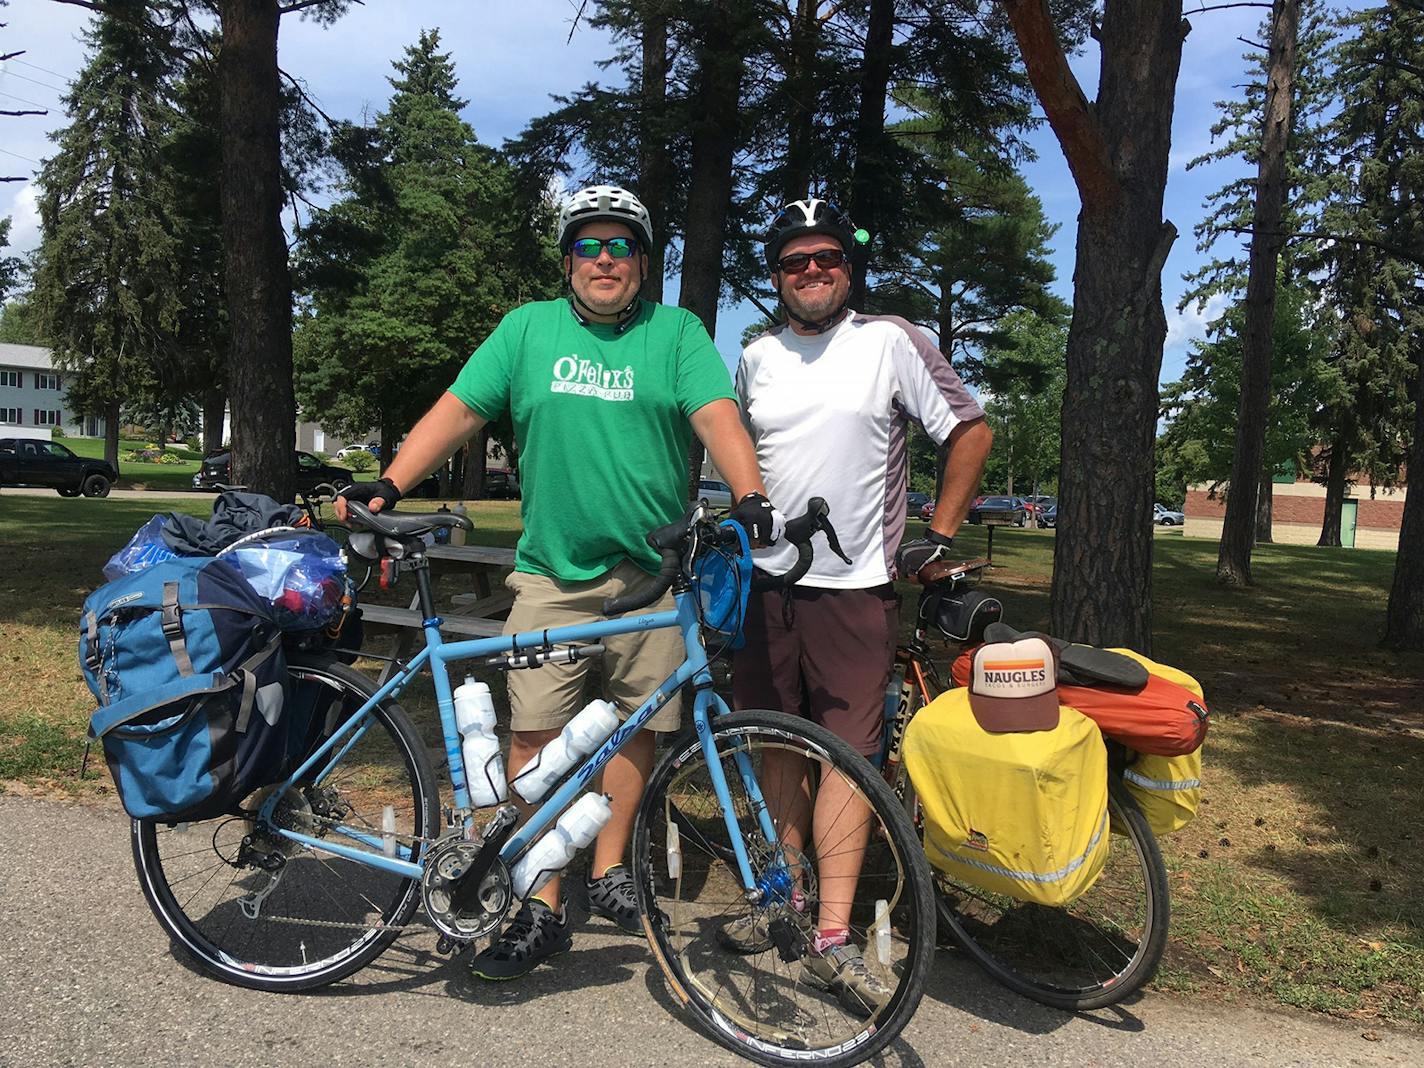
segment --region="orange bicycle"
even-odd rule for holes
[[[938,917],[950,936],[995,978],[1013,990],[1044,1004],[1070,1010],[1095,1009],[1124,1000],[1153,976],[1165,951],[1170,915],[1167,874],[1153,831],[1120,780],[1129,753],[1119,744],[1105,738],[1109,753],[1109,812],[1112,835],[1108,862],[1091,888],[1066,907],[1051,907],[1019,900],[959,882],[938,868],[933,871]],[[998,621],[1003,610],[997,599],[974,589],[990,561],[979,559],[955,564],[936,564],[926,569],[912,636],[896,648],[894,677],[887,691],[886,734],[881,766],[886,779],[917,824],[918,808],[915,791],[901,760],[901,745],[908,720],[945,690],[929,643],[935,635],[959,651],[984,640],[984,629]]]

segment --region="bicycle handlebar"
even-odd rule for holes
[[[650,532],[646,538],[648,545],[660,553],[662,563],[657,577],[645,588],[604,600],[603,611],[604,616],[615,616],[646,607],[659,599],[672,587],[682,570],[682,558],[689,535],[700,527],[699,535],[702,540],[719,543],[732,537],[731,532],[706,521],[708,506],[704,499],[692,505],[680,520]],[[754,574],[753,584],[758,590],[791,585],[805,574],[813,559],[811,539],[817,531],[825,532],[830,549],[848,563],[828,518],[829,508],[824,499],[817,497],[808,501],[806,513],[786,522],[783,539],[798,548],[797,562],[785,575],[765,576],[758,572]]]

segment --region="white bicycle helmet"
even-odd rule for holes
[[[559,219],[559,250],[566,255],[579,228],[590,222],[607,221],[622,223],[631,229],[644,252],[651,252],[653,244],[650,213],[634,194],[618,186],[599,184],[579,190],[563,206]]]

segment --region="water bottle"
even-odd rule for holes
[[[397,847],[395,835],[396,825],[394,807],[388,804],[383,807],[382,816],[382,846],[383,854],[388,857],[395,857],[397,853]]]
[[[436,544],[448,544],[451,540],[451,528],[445,527],[439,527],[434,530],[433,535]],[[451,514],[450,508],[442,503],[437,510],[437,514]]]
[[[877,899],[875,903],[875,915],[873,931],[873,940],[875,955],[881,964],[887,968],[893,963],[890,958],[891,944],[890,911],[887,899]]]
[[[546,744],[512,781],[513,788],[525,802],[532,804],[542,799],[553,785],[579,760],[593,751],[618,727],[620,720],[612,704],[603,700],[593,700],[566,725],[558,736]]]
[[[465,682],[454,693],[454,708],[457,727],[461,735],[466,781],[475,807],[487,807],[506,801],[508,796],[504,765],[499,743],[495,733],[495,713],[489,687],[467,676]]]
[[[557,820],[556,825],[533,845],[516,864],[511,874],[516,898],[523,900],[540,889],[569,863],[579,850],[591,844],[612,815],[609,799],[603,794],[586,794]]]
[[[467,531],[462,527],[455,527],[450,529],[450,544],[455,545],[466,545]],[[463,517],[467,517],[467,509],[464,501],[459,501],[454,508],[453,512],[456,516]]]

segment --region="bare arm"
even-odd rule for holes
[[[417,485],[488,422],[447,390],[411,431],[384,475],[404,494]],[[346,501],[338,497],[335,507],[339,520],[346,521]],[[380,511],[381,501],[372,501],[373,511]]]
[[[993,439],[992,430],[983,417],[957,425],[950,434],[948,453],[942,485],[930,526],[932,530],[946,537],[953,537],[967,515],[980,484]]]
[[[749,492],[765,495],[765,489],[756,460],[755,451],[739,413],[738,405],[730,399],[720,399],[708,403],[693,413],[690,420],[693,430],[704,444],[717,469],[730,485],[734,504]]]

